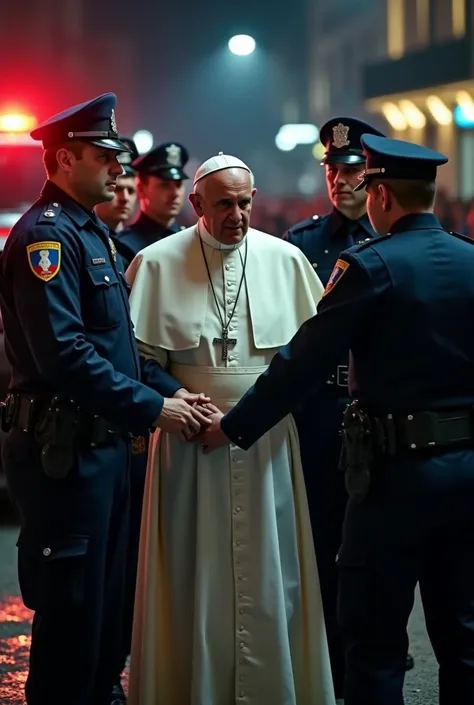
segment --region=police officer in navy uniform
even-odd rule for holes
[[[170,142],[158,146],[146,154],[139,157],[132,162],[132,168],[136,171],[140,212],[137,220],[114,237],[114,242],[127,267],[138,252],[147,246],[182,229],[176,224],[175,220],[183,205],[185,192],[183,181],[189,178],[183,170],[189,159],[188,152],[181,144]]]
[[[137,188],[135,176],[135,171],[131,165],[133,160],[138,157],[138,151],[134,141],[127,137],[120,137],[121,142],[127,147],[129,151],[120,153],[117,158],[123,169],[123,173],[117,179],[114,199],[97,204],[95,211],[99,217],[109,228],[112,239],[123,229],[126,222],[133,216],[137,201]]]
[[[474,241],[459,234],[444,231],[433,211],[437,168],[448,160],[440,153],[409,143],[373,135],[361,136],[367,158],[364,180],[368,193],[367,210],[374,228],[383,235],[340,254],[315,317],[305,322],[288,345],[275,355],[268,369],[242,399],[221,421],[216,413],[205,443],[208,452],[230,440],[245,450],[304,399],[310,386],[321,388],[339,355],[351,349],[349,380],[353,402],[344,414],[344,452],[342,457],[350,499],[346,511],[341,548],[338,555],[339,579],[338,611],[345,642],[346,664],[345,705],[402,705],[408,622],[419,580],[428,631],[439,665],[440,705],[471,705],[474,701],[474,532],[474,333],[472,327],[474,292]],[[314,472],[325,471],[315,463]]]
[[[39,200],[23,215],[10,233],[0,263],[0,295],[7,357],[12,369],[10,392],[1,409],[2,429],[8,432],[1,451],[9,489],[20,514],[21,528],[18,543],[19,580],[24,604],[34,612],[29,671],[25,689],[27,705],[109,705],[111,698],[120,643],[128,524],[129,482],[129,432],[140,434],[152,427],[168,428],[187,437],[207,420],[189,405],[195,400],[157,365],[139,359],[128,307],[128,287],[108,231],[92,210],[99,201],[113,198],[115,184],[123,169],[116,157],[127,149],[118,136],[115,114],[116,96],[109,93],[58,114],[35,129],[30,136],[43,142],[47,180]]]

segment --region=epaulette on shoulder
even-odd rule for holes
[[[297,224],[289,229],[290,234],[297,234],[309,228],[313,228],[317,225],[322,224],[324,217],[315,214],[311,217]]]
[[[449,234],[460,239],[470,243],[470,244],[474,244],[474,240],[470,237],[456,231],[445,231]]]
[[[366,240],[357,246],[353,251],[357,252],[361,251],[371,246],[375,245],[382,240],[388,239],[392,236],[391,232],[383,235],[378,235],[372,238],[366,238]]]
[[[56,202],[51,202],[43,209],[39,216],[37,220],[37,224],[44,224],[53,225],[57,223],[58,218],[61,214],[62,208],[60,204]]]

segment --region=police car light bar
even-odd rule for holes
[[[9,133],[30,133],[37,125],[37,121],[35,117],[30,115],[18,113],[15,114],[9,113],[7,114],[0,114],[0,132]]]

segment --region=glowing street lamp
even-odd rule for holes
[[[153,137],[152,133],[147,130],[139,130],[134,134],[133,139],[136,145],[139,154],[143,154],[151,150],[153,143]]]
[[[237,56],[245,56],[249,55],[253,53],[256,47],[256,43],[254,38],[249,35],[242,34],[236,35],[231,38],[228,43],[228,47],[231,53]]]
[[[275,144],[280,151],[291,151],[299,145],[314,144],[319,138],[319,130],[314,124],[285,124],[280,129],[275,138]]]

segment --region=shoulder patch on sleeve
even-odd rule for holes
[[[61,265],[61,246],[60,242],[46,241],[32,244],[26,247],[28,262],[31,270],[36,277],[42,281],[47,282],[54,278],[59,272]]]
[[[51,225],[56,223],[58,218],[61,213],[62,208],[60,204],[56,202],[52,202],[47,205],[45,205],[41,213],[38,218],[37,223],[42,224],[47,223]]]
[[[342,259],[338,259],[331,274],[325,289],[323,296],[326,296],[336,285],[340,280],[349,267],[349,263]]]

